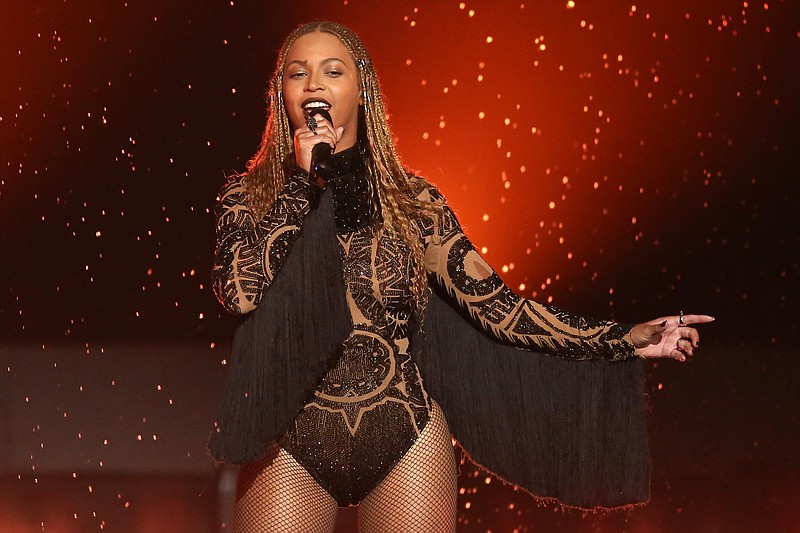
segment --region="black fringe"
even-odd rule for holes
[[[332,194],[329,187],[323,193],[318,207],[306,216],[302,230],[282,269],[265,293],[258,307],[237,329],[234,336],[231,362],[224,393],[222,406],[209,442],[209,452],[219,461],[242,464],[261,457],[269,443],[285,433],[322,378],[338,357],[341,345],[353,329],[346,300],[342,271],[342,260],[337,242],[333,213]]]
[[[474,461],[507,481],[520,486],[537,497],[554,498],[568,506],[585,508],[616,507],[645,502],[649,499],[649,454],[644,407],[644,366],[641,360],[610,362],[603,360],[571,361],[548,355],[524,351],[496,342],[477,330],[435,293],[430,298],[425,321],[424,353],[418,359],[428,392],[441,405],[453,434]],[[417,340],[415,351],[421,350]]]

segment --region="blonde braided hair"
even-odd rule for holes
[[[283,73],[288,50],[298,37],[313,32],[325,32],[336,36],[349,51],[357,66],[362,97],[359,132],[366,132],[367,147],[366,162],[369,176],[376,182],[385,231],[401,240],[411,252],[412,290],[417,310],[426,305],[427,274],[424,265],[422,241],[414,219],[426,215],[438,218],[441,213],[441,205],[417,201],[414,186],[419,180],[405,169],[395,148],[387,121],[384,100],[373,64],[362,42],[352,30],[336,22],[313,22],[299,26],[288,35],[279,52],[276,67],[269,84],[268,95],[268,119],[259,150],[249,162],[242,180],[247,193],[249,206],[259,220],[274,202],[290,175],[295,163],[294,155],[293,132],[286,110],[282,93]]]

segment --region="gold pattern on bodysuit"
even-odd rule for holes
[[[351,434],[355,436],[364,414],[388,402],[396,403],[407,413],[415,434],[419,433],[428,417],[419,415],[429,409],[427,396],[422,388],[418,370],[409,355],[408,322],[412,305],[411,286],[406,272],[410,267],[410,257],[400,242],[385,235],[382,226],[372,225],[355,231],[338,235],[344,258],[343,270],[354,331],[343,347],[342,356],[324,378],[313,399],[306,407],[325,410],[342,416]]]
[[[390,237],[379,220],[363,225],[337,224],[339,245],[342,251],[344,280],[353,328],[337,360],[280,443],[342,505],[358,503],[382,478],[413,444],[429,420],[431,404],[409,346],[409,322],[414,306],[412,299],[410,253],[399,239]],[[630,328],[611,322],[588,320],[519,296],[509,289],[472,246],[438,191],[420,178],[419,200],[443,203],[443,215],[436,220],[425,217],[417,221],[425,247],[425,261],[431,280],[454,301],[470,321],[498,340],[519,347],[575,359],[595,357],[622,359],[633,357],[633,347],[626,335]],[[264,219],[255,224],[244,204],[244,189],[235,182],[224,189],[218,212],[218,241],[214,277],[217,296],[233,313],[251,312],[282,265],[314,200],[315,189],[298,178],[288,183]]]
[[[350,212],[337,206],[334,194],[334,211],[348,217],[347,224],[337,218],[338,240],[342,253],[342,269],[353,329],[352,333],[342,346],[342,353],[294,422],[294,426],[281,441],[281,445],[342,505],[358,503],[403,456],[419,436],[429,420],[431,406],[416,365],[411,358],[408,323],[413,307],[413,296],[410,278],[411,256],[401,241],[387,234],[380,219],[367,224],[354,224]],[[352,175],[339,176],[335,187],[359,188],[349,181],[359,177]]]
[[[251,211],[246,205],[246,192],[240,178],[231,180],[220,190],[220,200],[214,211],[217,219],[215,261],[212,273],[213,287],[218,299],[226,309],[235,314],[242,314],[254,310],[258,305],[264,292],[285,262],[292,245],[298,237],[304,217],[311,210],[311,206],[318,193],[314,186],[298,176],[292,176],[270,209],[260,221],[256,222]]]

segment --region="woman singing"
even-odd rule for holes
[[[691,325],[714,320],[704,315],[669,316],[633,326],[579,317],[514,294],[474,249],[438,189],[405,168],[394,148],[376,72],[363,44],[351,30],[334,22],[301,25],[285,39],[268,91],[269,117],[259,150],[243,175],[234,176],[220,192],[213,280],[217,298],[231,313],[248,316],[237,329],[223,406],[210,442],[211,454],[220,461],[241,465],[237,485],[234,532],[332,532],[338,506],[358,505],[362,532],[453,532],[456,524],[457,475],[450,430],[476,461],[532,493],[582,507],[625,505],[647,500],[648,462],[643,416],[641,358],[667,357],[683,361],[696,350],[700,336]]]

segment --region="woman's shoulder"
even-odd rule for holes
[[[246,188],[244,184],[244,180],[247,174],[236,173],[226,174],[225,181],[218,191],[218,201],[221,201],[226,198],[230,198],[234,197],[238,199],[243,199],[246,195]]]
[[[247,200],[248,195],[243,180],[245,176],[244,174],[235,173],[226,175],[226,180],[219,190],[216,200],[217,204],[215,208],[215,213],[217,217],[221,217],[224,213],[232,211],[238,212],[248,205]]]
[[[424,177],[412,172],[408,172],[408,177],[411,193],[417,200],[426,203],[443,203],[445,199],[441,192],[434,184]]]

